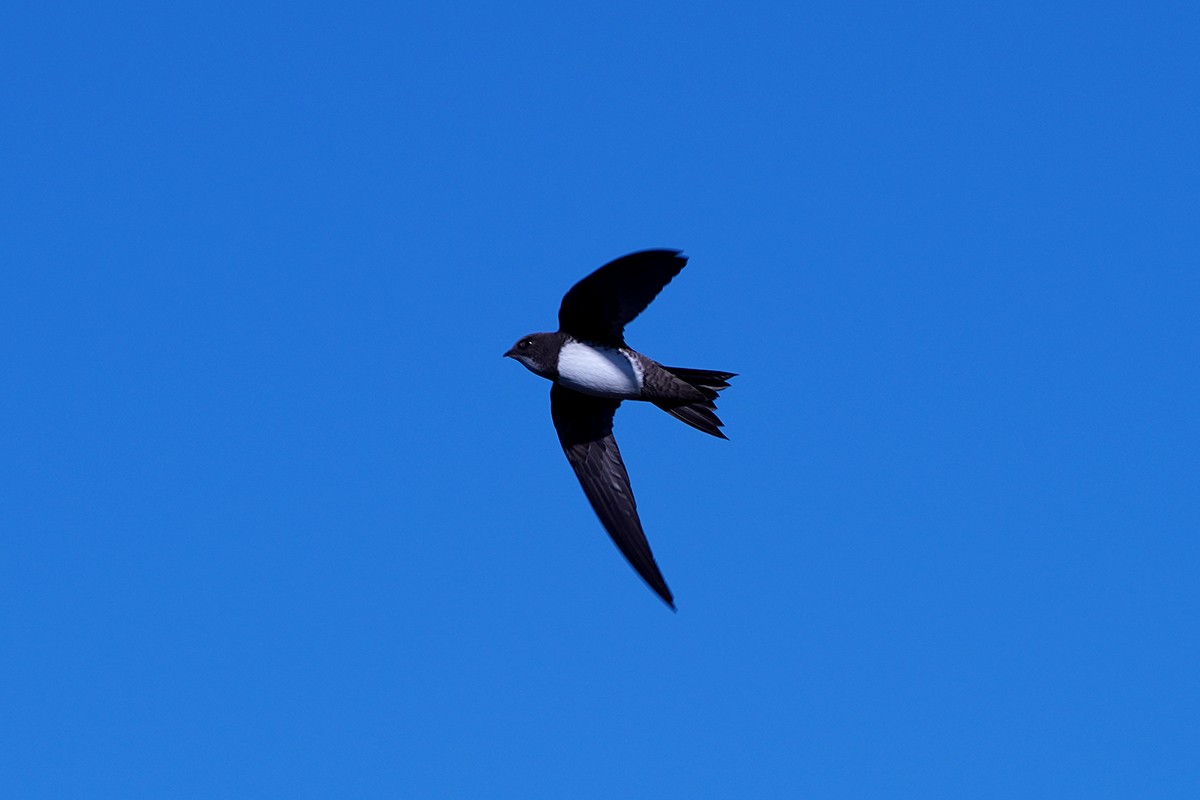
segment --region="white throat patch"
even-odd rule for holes
[[[561,347],[558,362],[558,383],[570,389],[595,396],[614,398],[635,398],[640,396],[643,379],[642,371],[637,362],[618,349],[592,346],[571,340]]]

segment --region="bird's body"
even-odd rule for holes
[[[634,253],[610,262],[576,284],[564,298],[559,314],[560,331],[526,335],[504,355],[518,360],[532,372],[552,381],[551,415],[564,450],[588,498],[611,537],[635,569],[667,604],[674,608],[672,596],[658,568],[641,527],[627,473],[612,433],[612,417],[622,400],[649,401],[694,428],[724,439],[714,401],[733,373],[666,367],[626,346],[622,330],[687,263],[677,250],[651,250]]]
[[[644,375],[641,355],[625,348],[614,348],[591,345],[568,338],[559,351],[557,384],[588,395],[618,399],[641,399]]]

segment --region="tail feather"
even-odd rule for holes
[[[704,387],[718,391],[729,387],[728,379],[736,377],[736,373],[713,371],[664,366],[663,368],[686,382],[698,388]]]
[[[736,377],[736,373],[671,367],[663,366],[665,370],[697,389],[705,396],[705,400],[684,404],[672,404],[668,401],[655,401],[657,406],[681,421],[699,430],[722,439],[728,438],[720,429],[723,425],[722,421],[717,417],[715,401],[720,391],[729,387],[728,379]]]
[[[716,437],[724,439],[729,438],[719,429],[724,425],[712,410],[703,406],[699,403],[672,407],[657,403],[658,406],[671,415],[692,427]]]

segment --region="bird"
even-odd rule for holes
[[[574,285],[564,296],[558,314],[559,330],[524,335],[504,355],[551,382],[550,399],[551,418],[564,452],[598,518],[622,554],[643,580],[672,610],[676,609],[674,598],[653,556],[638,514],[630,480],[613,433],[613,416],[623,400],[649,402],[691,427],[726,440],[714,401],[736,373],[665,366],[627,346],[623,331],[688,263],[680,250],[650,249],[628,254],[605,264]]]

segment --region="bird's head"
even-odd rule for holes
[[[552,333],[534,333],[522,337],[503,355],[518,361],[539,376],[554,380],[557,372],[558,353],[561,347],[560,334]]]

